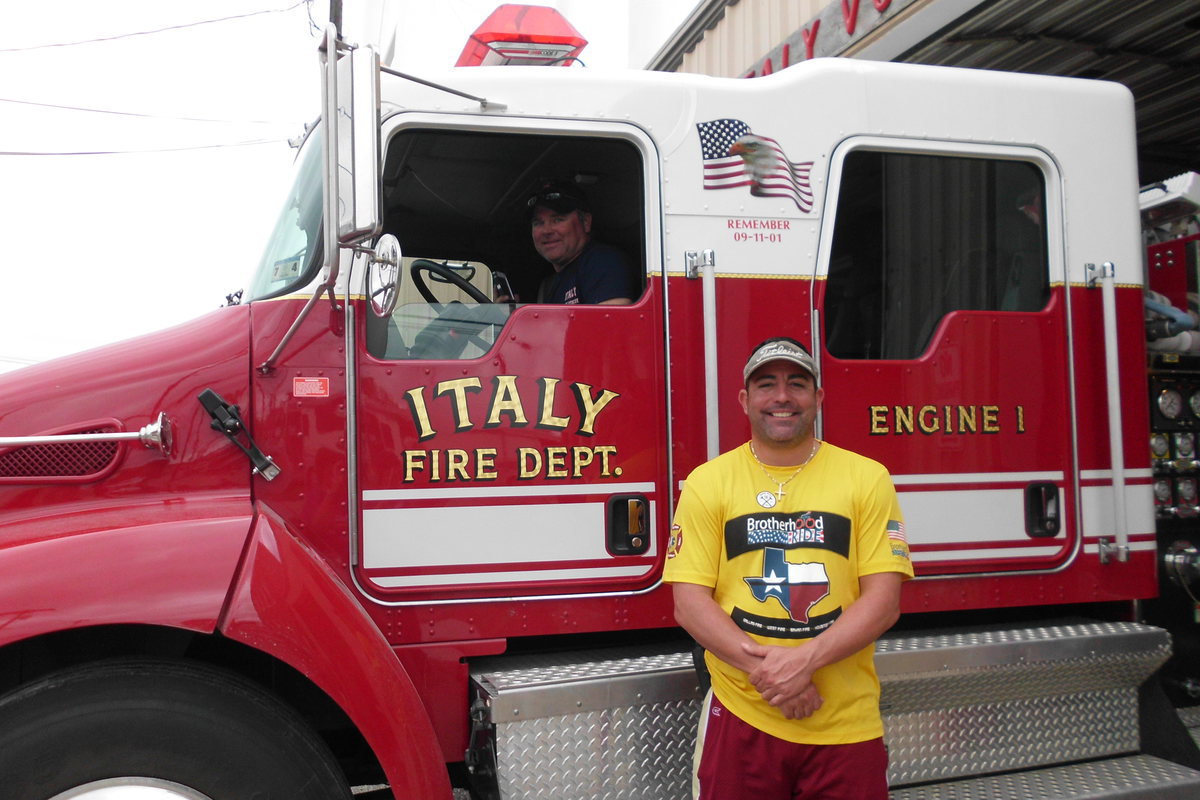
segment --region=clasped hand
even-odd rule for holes
[[[749,655],[759,659],[758,665],[748,673],[749,679],[763,698],[789,719],[803,719],[816,712],[824,702],[811,680],[811,672],[807,671],[804,655],[799,648],[761,645],[757,643],[743,643],[743,649]]]

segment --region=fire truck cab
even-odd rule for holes
[[[386,785],[395,797],[449,798],[452,785],[485,798],[686,797],[700,687],[662,579],[673,505],[690,470],[748,436],[737,397],[745,355],[766,336],[791,335],[811,345],[827,392],[818,435],[883,462],[898,488],[916,579],[904,586],[902,623],[877,648],[894,797],[1192,797],[1200,785],[1200,753],[1170,701],[1187,706],[1196,665],[1171,661],[1172,640],[1195,638],[1195,625],[1154,604],[1163,584],[1188,593],[1197,573],[1195,530],[1180,513],[1166,543],[1152,488],[1163,469],[1186,480],[1186,458],[1152,463],[1132,98],[1118,84],[822,58],[753,80],[561,69],[470,68],[415,80],[379,66],[371,48],[346,46],[331,28],[325,40],[326,110],[298,154],[295,179],[243,302],[176,329],[13,373],[0,400],[0,773],[18,798],[87,797],[121,780],[178,797],[343,797],[355,786]],[[529,199],[547,180],[568,181],[587,197],[592,238],[624,253],[637,290],[627,305],[545,304],[539,290],[552,269],[532,246]]]

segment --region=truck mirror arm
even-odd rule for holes
[[[249,458],[253,466],[253,473],[261,475],[267,481],[273,480],[281,471],[270,457],[263,453],[246,430],[238,406],[229,404],[211,389],[206,389],[198,396],[198,400],[212,419],[211,427],[224,435]],[[247,444],[243,444],[237,437],[239,433],[244,435]]]
[[[267,375],[273,370],[282,352],[322,295],[328,292],[332,311],[338,313],[343,310],[334,293],[334,281],[336,277],[336,272],[317,287],[313,295],[307,302],[274,350],[257,369],[260,374]]]
[[[408,74],[381,65],[379,68],[380,72],[388,74],[435,89],[453,94],[479,103],[481,110],[497,110],[501,111],[507,108],[507,104],[490,101],[486,98],[480,97]]]

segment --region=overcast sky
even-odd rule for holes
[[[220,307],[226,295],[242,287],[253,269],[288,184],[294,152],[288,144],[319,111],[317,32],[328,16],[326,1],[268,0],[32,0],[7,5],[0,42],[0,267],[9,295],[0,318],[0,371],[156,330]],[[694,0],[542,0],[536,4],[557,6],[590,43],[581,56],[591,70],[641,66],[695,5]],[[499,0],[387,0],[400,6],[395,68],[414,73],[452,66],[471,31],[499,4]],[[348,18],[373,0],[344,0]]]

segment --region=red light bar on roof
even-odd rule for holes
[[[455,66],[531,65],[570,65],[587,44],[587,40],[554,8],[516,4],[502,4],[472,34],[459,57]]]

